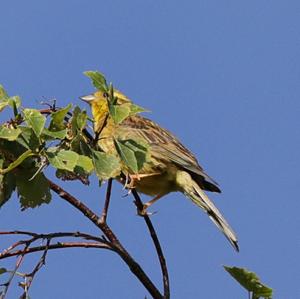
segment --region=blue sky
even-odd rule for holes
[[[172,131],[193,151],[208,174],[218,181],[223,191],[221,195],[209,194],[238,234],[241,251],[238,255],[205,215],[181,194],[171,194],[157,203],[152,209],[159,212],[152,218],[163,246],[169,267],[172,298],[247,298],[247,294],[223,271],[222,264],[246,267],[256,272],[264,282],[274,288],[275,298],[295,298],[300,296],[299,279],[300,273],[299,204],[300,86],[300,1],[294,1],[155,1],[32,1],[10,1],[1,4],[0,33],[0,81],[11,95],[18,94],[22,97],[24,106],[39,107],[38,102],[55,97],[61,107],[70,102],[85,107],[77,98],[94,90],[82,71],[99,69],[121,90],[137,103],[152,110],[151,118]],[[147,293],[118,257],[109,252],[82,249],[49,253],[46,266],[39,273],[31,289],[31,298],[143,298]],[[76,230],[97,233],[85,219],[55,195],[52,204],[37,209],[20,212],[16,197],[2,208],[0,222],[1,230],[21,229],[42,232]],[[157,284],[161,283],[159,268],[150,240],[142,220],[137,216],[130,197],[122,198],[122,189],[115,182],[109,222],[124,244]],[[86,187],[76,183],[63,184],[67,189],[96,210],[100,211],[103,195],[94,178],[92,186]],[[31,256],[25,261],[25,270],[29,271],[35,257]],[[9,298],[17,298],[19,291],[16,286],[10,290]]]

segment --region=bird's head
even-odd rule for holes
[[[88,103],[91,107],[91,109],[95,124],[95,131],[98,131],[99,128],[101,128],[109,112],[108,104],[109,98],[108,94],[103,92],[104,91],[98,91],[92,94],[80,97],[81,100]],[[126,96],[119,91],[114,89],[114,96],[116,99],[116,103],[114,104],[120,105],[131,102]]]
[[[95,93],[80,97],[80,99],[88,103],[92,106],[94,105],[103,106],[107,106],[107,104],[109,97],[107,93],[100,91],[95,92]],[[130,103],[132,101],[124,95],[124,94],[119,91],[115,89],[114,90],[114,97],[118,99],[117,100],[116,103],[119,105],[126,103]]]

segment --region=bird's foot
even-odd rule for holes
[[[127,173],[126,178],[123,189],[126,189],[131,190],[135,188],[135,182],[138,180],[140,180],[140,178],[138,174],[134,175],[130,174],[128,174]],[[127,193],[130,194],[130,191]]]
[[[137,209],[137,214],[142,217],[147,216],[151,216],[157,213],[157,211],[152,212],[148,212],[147,210],[148,206],[147,204],[143,204],[143,205],[142,209]]]

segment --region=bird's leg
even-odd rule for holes
[[[148,213],[147,210],[148,208],[162,197],[163,197],[164,194],[159,194],[156,196],[151,200],[143,204],[143,206],[142,210],[138,210],[138,215],[142,216],[154,214],[152,213]]]
[[[126,174],[125,178],[124,187],[123,185],[123,190],[125,190],[129,184],[130,179],[129,174]],[[121,181],[123,184],[124,179],[123,177]]]

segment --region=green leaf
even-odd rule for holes
[[[43,173],[39,173],[32,179],[33,175],[34,175],[38,169],[34,168],[32,169],[28,169],[21,171],[16,174],[16,182],[18,195],[20,199],[21,207],[22,210],[29,208],[34,208],[44,203],[49,203],[51,199],[51,196],[49,187],[49,183]]]
[[[17,127],[21,130],[21,134],[18,137],[16,141],[27,149],[31,149],[32,151],[36,151],[40,146],[41,144],[39,139],[34,132],[32,128],[21,126]]]
[[[9,141],[13,141],[16,140],[22,131],[18,128],[8,127],[4,125],[1,125],[0,128],[0,138],[5,139]]]
[[[97,89],[104,92],[108,92],[108,88],[106,80],[104,75],[101,73],[97,71],[87,71],[83,73],[91,79],[94,86]]]
[[[58,110],[59,111],[53,112],[51,114],[51,120],[49,128],[50,131],[60,131],[66,128],[65,122],[64,120],[67,114],[72,107],[72,104],[68,104],[67,106],[63,108]]]
[[[80,180],[83,184],[88,185],[89,183],[88,177],[93,170],[94,168],[93,164],[92,159],[86,156],[80,155],[78,155],[78,158],[76,166],[75,166],[73,171],[69,171],[60,169],[57,169],[56,174],[57,177],[63,180]]]
[[[81,134],[78,134],[71,140],[70,145],[70,150],[75,151],[77,153],[81,154],[81,151],[80,146],[83,141],[83,138]]]
[[[78,130],[82,131],[85,127],[87,122],[88,117],[86,111],[82,111],[78,114],[77,121],[77,126]]]
[[[44,128],[45,122],[46,124],[46,119],[38,110],[34,109],[24,109],[24,118],[29,127],[31,127],[35,133],[38,138],[41,134]]]
[[[15,190],[16,184],[14,175],[12,173],[8,173],[4,175],[0,175],[0,207],[2,207],[10,198],[13,191]],[[3,159],[0,158],[0,168],[3,168],[4,163]]]
[[[81,139],[80,143],[79,144],[79,148],[78,152],[83,155],[85,155],[91,157],[92,157],[92,148],[88,145],[90,144],[87,144],[85,140]]]
[[[18,96],[9,97],[5,90],[4,89],[2,85],[0,85],[0,113],[5,107],[10,106],[14,109],[16,115],[16,109],[20,106],[21,102],[20,97]]]
[[[118,124],[120,123],[130,115],[130,108],[128,104],[128,103],[120,105],[114,105],[109,102],[109,111],[111,116],[116,124]]]
[[[78,167],[82,169],[83,171],[87,173],[91,173],[92,172],[94,168],[93,164],[92,159],[88,157],[83,155],[79,155],[78,158],[76,166],[76,168]],[[76,169],[75,170],[76,172]]]
[[[8,272],[6,268],[0,268],[0,275],[5,273]]]
[[[87,119],[88,117],[86,111],[81,111],[81,110],[77,105],[74,109],[73,114],[71,121],[73,134],[76,134],[78,130],[79,131],[83,131],[82,130],[86,125]]]
[[[86,156],[91,157],[92,153],[90,146],[86,143],[86,141],[82,135],[83,134],[77,134],[72,140],[70,144],[70,150],[74,151],[79,154],[82,155]]]
[[[42,134],[45,135],[46,139],[57,139],[61,140],[65,138],[67,134],[67,129],[65,129],[58,131],[51,131],[48,129],[44,128]]]
[[[3,109],[4,111],[4,108],[8,106],[9,104],[8,100],[4,100],[0,102],[0,113]]]
[[[251,272],[244,268],[232,267],[224,266],[225,270],[236,280],[247,290],[250,292],[253,292],[254,297],[258,297],[271,298],[272,296],[272,289],[261,283],[259,277],[253,272]]]
[[[148,112],[150,111],[142,107],[135,104],[130,104],[130,115],[134,115],[142,112]]]
[[[6,107],[9,105],[9,104],[8,97],[9,99],[8,95],[2,85],[0,85],[0,112]]]
[[[5,174],[12,170],[18,166],[27,158],[33,155],[34,155],[30,149],[20,155],[16,160],[11,163],[4,169],[0,169],[0,174]]]
[[[19,143],[18,144],[18,139],[15,141],[9,141],[5,139],[1,139],[0,137],[0,143],[1,153],[2,155],[9,163],[14,160],[21,155],[27,150],[28,150],[28,147],[25,147]],[[28,164],[27,163],[26,159],[23,163],[26,164]]]
[[[92,156],[93,163],[95,168],[96,174],[100,180],[106,180],[110,178],[113,178],[119,175],[121,171],[121,167],[119,159],[114,155],[101,152],[97,151],[93,151]]]
[[[9,97],[7,93],[2,85],[0,85],[0,101],[10,98]]]
[[[8,97],[8,102],[11,107],[13,108],[17,107],[15,108],[19,108],[21,104],[21,100],[19,96],[13,96],[9,98]]]
[[[114,139],[115,146],[121,158],[125,163],[134,173],[138,173],[138,171],[142,168],[144,164],[148,159],[148,146],[140,141],[136,141],[131,139],[123,140],[118,140]]]
[[[8,173],[4,175],[0,175],[0,207],[2,207],[10,198],[16,187],[16,184],[15,177],[12,173]]]
[[[117,103],[118,97],[115,97],[114,94],[114,90],[113,85],[114,84],[110,83],[108,89],[109,90],[108,95],[108,99],[109,103],[112,103],[110,104],[115,105]]]
[[[56,168],[64,170],[73,171],[75,166],[76,166],[79,158],[79,156],[76,152],[68,150],[60,150],[59,151],[57,147],[51,147],[53,148],[48,148],[46,152],[46,155],[51,165]]]

